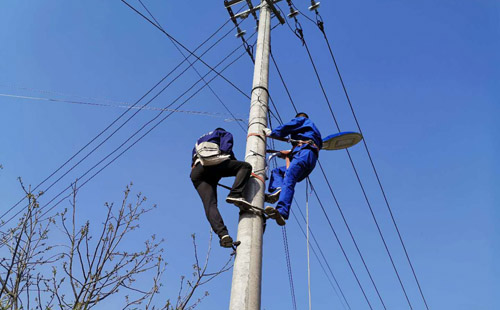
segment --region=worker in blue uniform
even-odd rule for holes
[[[319,155],[319,151],[322,147],[322,139],[319,131],[315,124],[311,121],[306,113],[301,112],[297,114],[295,118],[271,131],[266,127],[265,132],[267,136],[279,138],[285,138],[289,135],[292,140],[293,149],[286,155],[290,160],[289,167],[284,166],[276,168],[271,172],[270,182],[268,188],[269,194],[266,195],[266,202],[273,203],[278,201],[276,208],[266,205],[265,212],[270,218],[275,219],[278,225],[283,226],[289,217],[290,208],[293,198],[295,185],[307,177],[313,170],[315,166]]]
[[[233,240],[229,234],[228,230],[224,223],[217,206],[217,184],[222,177],[235,176],[235,180],[229,194],[226,199],[226,202],[236,205],[242,209],[248,209],[253,206],[243,198],[243,192],[251,175],[252,167],[249,163],[236,160],[232,150],[233,144],[233,135],[221,128],[216,128],[215,130],[208,133],[199,138],[192,152],[192,167],[190,177],[203,203],[207,218],[213,230],[219,237],[221,247],[231,247],[233,244]]]

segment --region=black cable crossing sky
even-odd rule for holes
[[[421,286],[410,258],[404,242],[398,226],[394,216],[384,189],[370,152],[365,137],[363,140],[363,144],[368,156],[372,168],[376,177],[377,181],[390,215],[406,257],[413,274],[413,276],[416,282],[421,296],[424,302],[426,309],[429,310],[428,305],[422,290]],[[315,11],[316,19],[315,25],[316,24],[322,33],[326,43],[337,74],[356,124],[360,133],[363,134],[362,130],[355,112],[349,95],[336,60],[324,27],[324,22],[316,7]],[[304,14],[303,15],[314,23],[315,22]]]
[[[366,192],[362,183],[352,158],[348,149],[346,149],[346,153],[347,153],[357,179],[366,201],[373,219],[374,221],[385,248],[402,290],[407,302],[411,309],[413,309],[407,293],[403,283],[389,249],[381,230],[370,203],[367,196]],[[296,17],[294,17],[295,21],[296,28],[294,32],[301,41],[303,45],[306,49],[309,59],[312,65],[320,87],[333,119],[336,125],[338,131],[340,132],[340,126],[336,118],[320,77],[315,64],[311,53],[305,40],[302,27]],[[383,302],[379,294],[380,299],[383,304]]]
[[[78,188],[82,187],[115,161],[153,130],[165,120],[175,112],[171,112],[161,119],[154,125],[142,135],[126,148],[84,182]],[[87,171],[86,173],[79,178],[80,179],[83,177],[105,160],[109,157],[116,152],[129,141],[138,133],[149,124],[151,123],[162,114],[162,110],[156,117],[149,121],[138,130],[130,137],[113,151]],[[204,85],[179,105],[175,108],[177,109],[182,106],[186,103],[202,90],[206,85]],[[222,72],[242,57],[246,52],[243,52],[235,59],[220,71]],[[52,210],[65,199],[71,195],[71,193],[59,201],[42,215],[43,216]],[[71,185],[66,188],[56,196],[56,198],[64,193],[68,189],[72,186],[73,182]],[[42,208],[44,208],[53,201],[56,199],[54,197],[49,203],[45,204]],[[214,76],[213,78],[208,81],[208,83],[214,80],[218,76]],[[228,57],[234,53],[234,50],[231,54],[221,61],[221,63]],[[186,93],[195,86],[194,85],[185,92]],[[195,85],[201,81],[201,79],[195,83]],[[235,51],[240,48],[239,46]],[[207,75],[210,73],[209,71]],[[183,96],[184,94],[180,95]],[[172,105],[173,103],[169,104]]]
[[[360,250],[349,226],[345,218],[338,202],[334,194],[330,184],[324,172],[320,161],[318,160],[319,165],[323,173],[326,182],[329,187],[335,202],[344,220],[344,222],[351,236],[351,238],[354,243],[358,253],[365,268],[368,274],[372,284],[382,304],[385,308],[385,305],[380,294],[377,286],[366,263],[364,258]],[[298,112],[297,108],[294,102],[290,92],[282,75],[278,65],[271,53],[272,59],[275,67],[279,75],[281,82],[284,87],[292,105],[296,113]]]
[[[122,118],[126,114],[148,95],[182,65],[186,60],[183,60],[177,65],[150,89],[129,108],[120,115],[114,120],[105,128],[87,143],[82,147],[73,155],[34,188],[33,189],[34,192],[36,190],[58,172],[85,149],[102,135]],[[216,31],[200,44],[194,51],[198,50],[200,48],[204,45],[229,23],[228,19],[223,25],[219,27]],[[22,202],[27,196],[23,196],[19,201],[3,213],[0,217],[2,219]],[[220,39],[206,50],[202,55],[207,52],[215,46],[222,40]],[[232,32],[234,28],[233,28],[222,37],[224,38]],[[181,75],[178,75],[170,84],[174,82]],[[91,152],[92,154],[96,149],[95,147]],[[141,108],[145,107],[149,102],[141,107]],[[7,223],[3,222],[0,227]],[[14,217],[18,215],[21,212],[18,212]],[[107,138],[108,140],[114,133]],[[124,124],[130,120],[130,117]],[[186,68],[183,72],[187,71],[187,68]],[[43,191],[46,192],[47,188]],[[134,116],[138,113],[136,112]]]
[[[188,58],[175,42],[169,37],[168,38],[169,40],[183,57],[191,66],[196,73],[203,81],[206,85],[210,91],[223,106],[231,115],[234,118],[236,118],[229,108],[228,107],[210,85],[208,85],[206,81],[202,77],[202,76],[196,68],[191,62]],[[139,0],[140,3],[154,21],[159,28],[164,31],[164,30],[160,23],[159,22],[153,15],[143,2],[142,0]],[[239,121],[238,123],[239,127],[244,131],[245,131],[245,129]],[[238,27],[238,24],[236,22],[235,27]]]
[[[144,125],[110,154],[96,164],[81,176],[78,179],[85,177],[88,173],[113,154],[120,148],[133,138],[137,133],[148,125],[166,111],[164,110],[158,113],[156,117],[149,121]],[[175,99],[172,103],[167,106],[167,108],[171,106],[176,102],[183,96],[196,86],[202,79],[199,79],[196,83],[189,88],[182,94]],[[72,186],[72,184],[70,184],[54,198],[46,204],[41,208],[44,208],[51,203],[60,196]],[[235,49],[221,61],[216,65],[216,67],[220,65],[239,49],[241,48],[239,46]],[[195,93],[175,109],[177,109],[183,105],[206,86],[206,85],[197,90]],[[2,224],[2,226],[9,222],[23,211],[22,208],[21,210]],[[221,72],[225,70],[237,60],[241,58],[244,53],[235,60],[221,70]],[[150,99],[148,103],[155,99],[165,88],[156,95],[151,99]],[[116,160],[120,156],[125,152],[121,152],[119,156],[115,157],[110,163]],[[212,81],[221,74],[218,74],[211,79],[208,83]],[[143,138],[146,135],[144,135],[131,145],[133,145]],[[214,70],[211,70],[206,73],[204,77],[210,74]],[[166,118],[164,118],[157,124],[152,128],[154,128]],[[174,113],[170,112],[167,117]],[[80,185],[80,187],[89,181],[87,180],[84,184]],[[63,201],[61,199],[56,205]],[[50,212],[55,206],[49,209]],[[98,173],[103,170],[102,169],[98,171]],[[96,174],[91,177],[92,179]],[[146,134],[150,132],[150,129]],[[129,149],[129,146],[125,151]],[[109,164],[105,166],[106,168]]]
[[[330,225],[330,227],[341,249],[355,279],[358,285],[364,296],[367,303],[371,309],[373,309],[371,304],[359,279],[344,249],[330,220],[325,210],[323,208],[323,213]],[[281,74],[280,73],[280,78],[290,98],[295,110],[297,110],[294,104],[293,105],[293,100]],[[280,71],[273,57],[273,61],[278,72]],[[312,190],[314,188],[312,183],[309,179],[306,179],[310,182]],[[378,294],[378,290],[374,282],[372,282],[377,292]],[[385,309],[385,306],[382,300],[380,294],[379,297]],[[336,279],[332,274],[340,290],[341,290]],[[346,299],[346,303],[348,304]],[[274,143],[274,141],[271,142]],[[318,199],[319,201],[319,196]],[[343,291],[342,294],[343,296]],[[345,299],[345,295],[344,298]]]
[[[220,74],[220,73],[194,53],[167,32],[157,25],[151,20],[139,11],[132,6],[126,1],[124,0],[120,0],[136,13],[142,17],[154,26],[168,37],[172,39],[176,43],[191,55],[198,59],[198,60],[206,66],[212,71],[222,78],[234,88],[242,94],[250,100],[250,96],[243,91],[237,86],[232,82],[224,76]]]

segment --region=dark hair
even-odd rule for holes
[[[304,112],[300,112],[298,113],[297,113],[295,117],[302,117],[309,118],[309,116]]]

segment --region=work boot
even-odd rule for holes
[[[233,245],[233,240],[230,235],[225,235],[220,238],[220,246],[226,248],[231,248]]]
[[[266,206],[265,210],[264,211],[270,218],[276,220],[276,221],[279,226],[283,226],[286,224],[285,220],[278,210],[270,206]]]
[[[281,188],[277,188],[273,193],[265,194],[265,202],[268,203],[272,204],[276,203],[279,199],[281,191]]]
[[[252,204],[251,204],[242,197],[239,197],[227,196],[226,201],[228,203],[233,204],[246,211],[247,211],[253,207]]]

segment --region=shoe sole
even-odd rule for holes
[[[276,219],[276,223],[280,226],[284,226],[286,225],[286,221],[284,219],[281,215],[277,216],[276,215],[275,221]]]
[[[246,201],[238,200],[230,198],[226,198],[226,202],[234,205],[245,211],[247,211],[253,208],[254,206],[247,202]]]
[[[278,212],[275,208],[271,207],[266,207],[264,211],[271,219],[276,219],[277,213]]]
[[[269,217],[269,218],[274,219],[279,226],[283,226],[286,225],[286,222],[279,212],[279,211],[272,207],[268,207],[270,206],[266,207],[264,211]]]
[[[281,191],[281,188],[277,193],[269,194],[268,193],[265,197],[265,202],[272,204],[273,204],[280,200],[279,199]]]

